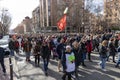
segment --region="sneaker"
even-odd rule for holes
[[[64,77],[62,77],[62,80],[66,80],[66,78]]]
[[[115,68],[118,68],[120,66],[116,65],[115,64]]]
[[[48,76],[48,74],[49,73],[45,72],[45,76]]]
[[[6,73],[3,73],[4,76],[6,76]]]
[[[73,79],[76,79],[76,76],[72,74],[73,75],[71,75]]]
[[[94,62],[91,60],[89,60],[89,62]]]
[[[113,63],[116,63],[114,60]]]
[[[84,64],[81,66],[86,67],[88,67]]]
[[[108,70],[105,69],[101,69],[106,72]]]

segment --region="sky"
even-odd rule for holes
[[[14,29],[19,23],[21,23],[22,20],[27,16],[32,17],[32,12],[39,4],[39,0],[0,0],[0,8],[3,7],[7,9],[8,9],[8,10],[10,13],[12,17],[12,23],[10,29]],[[96,5],[97,5],[101,3],[102,3],[103,0],[94,0]]]
[[[12,17],[12,23],[10,29],[14,29],[26,16],[32,17],[32,12],[39,4],[39,0],[0,0],[0,8],[5,7],[3,8],[8,9],[9,12]]]

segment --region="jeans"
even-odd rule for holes
[[[6,71],[4,63],[4,59],[0,60],[0,62],[3,72],[6,73]]]
[[[38,64],[39,66],[40,58],[40,54],[36,54],[38,55],[35,55],[35,64]]]
[[[68,77],[68,80],[72,80],[72,74],[75,72],[65,72],[62,77],[62,80],[66,80],[66,77]]]
[[[91,52],[89,52],[88,55],[88,60],[91,61]]]
[[[44,66],[44,70],[46,73],[48,69],[49,59],[43,59],[44,64],[43,62]]]
[[[116,66],[119,66],[120,62],[120,59],[116,64]]]
[[[10,50],[10,55],[13,56],[14,56],[14,50]]]
[[[102,69],[105,69],[107,58],[100,57],[101,61],[100,65]]]
[[[82,57],[83,62],[86,58],[86,53],[82,53],[83,59]]]

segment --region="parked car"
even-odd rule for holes
[[[8,56],[10,53],[10,51],[8,47],[9,41],[9,35],[4,35],[6,36],[2,36],[0,39],[0,47],[4,48],[5,52],[5,56]]]

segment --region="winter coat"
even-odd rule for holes
[[[66,72],[74,72],[75,70],[75,56],[73,52],[64,52],[63,57],[62,55],[62,60],[63,70]]]
[[[113,43],[111,42],[110,41],[109,48],[110,55],[113,55],[113,57],[116,53],[117,52],[115,47]]]
[[[36,55],[41,53],[41,46],[38,44],[36,44],[33,50],[34,50],[33,55]]]
[[[102,58],[107,58],[107,50],[108,52],[107,47],[101,45],[101,47],[99,53]]]
[[[0,47],[0,61],[4,59],[4,55],[5,53],[4,48]]]
[[[15,50],[15,45],[14,41],[10,40],[8,46],[10,50]]]
[[[19,42],[17,41],[14,42],[15,45],[15,49],[18,49],[19,47]]]
[[[74,46],[72,52],[74,53],[75,57],[75,65],[78,66],[79,66],[82,60],[82,53],[80,52],[80,48],[75,49]]]
[[[65,50],[64,46],[65,47],[66,46],[62,43],[60,43],[57,47],[57,49],[56,50],[59,57],[60,59],[62,55]]]
[[[50,47],[49,49],[48,45],[44,46],[42,46],[41,55],[43,59],[49,58],[51,54]]]
[[[32,46],[31,42],[30,41],[26,41],[24,44],[23,51],[27,52],[31,52]]]
[[[92,44],[91,40],[88,40],[87,42],[87,46],[86,46],[87,48],[87,52],[90,53],[91,53],[92,49]]]

